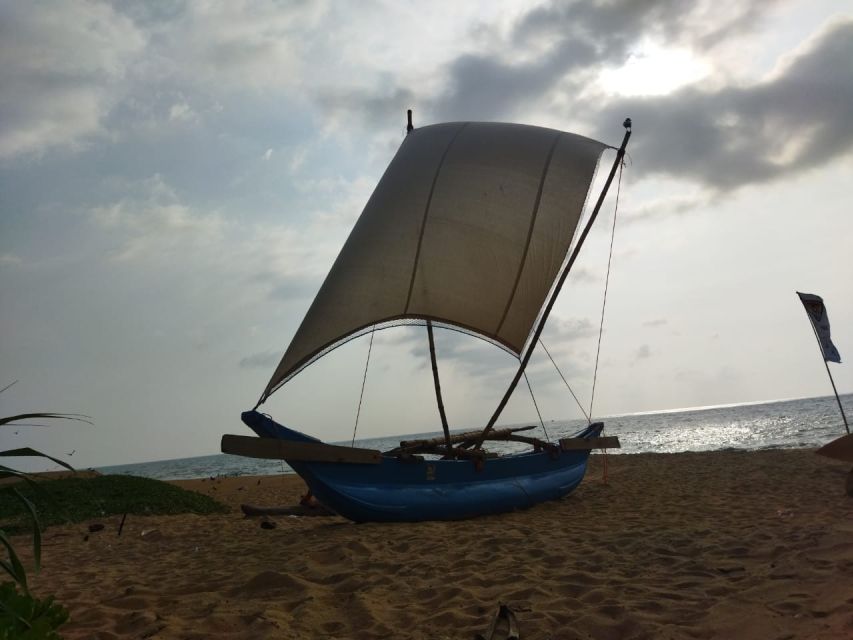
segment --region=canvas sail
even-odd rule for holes
[[[264,392],[261,401],[319,356],[364,328],[383,323],[419,318],[453,325],[495,341],[514,353],[520,354],[570,247],[604,144],[587,138],[546,128],[512,124],[467,122],[433,125],[414,130],[405,139],[368,202]]]

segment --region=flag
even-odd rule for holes
[[[823,356],[825,360],[840,363],[841,359],[839,352],[832,342],[830,335],[830,325],[827,312],[825,306],[821,297],[811,294],[796,292],[802,302],[814,328]]]

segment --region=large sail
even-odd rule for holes
[[[512,124],[467,122],[433,125],[414,130],[405,139],[368,202],[264,392],[261,402],[299,371],[339,343],[372,325],[416,318],[457,326],[495,341],[516,354],[520,354],[570,247],[600,155],[607,145],[587,138],[546,128]]]

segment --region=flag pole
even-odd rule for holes
[[[835,384],[823,350],[821,342],[811,314],[807,313],[816,339],[818,343],[819,348],[827,373],[829,377],[834,394],[840,410],[847,434],[851,434],[849,424]]]

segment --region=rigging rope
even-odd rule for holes
[[[583,406],[580,402],[556,363],[550,353],[545,346],[541,338],[540,337],[539,343],[551,361],[561,378],[571,394],[588,423],[589,425],[591,422],[590,418]]]
[[[375,331],[371,329],[371,334],[366,362],[363,376],[363,380],[360,395],[352,438],[351,446],[354,447],[354,442],[361,409],[369,363]]]
[[[607,270],[604,291],[602,306],[599,332],[595,363],[590,405],[589,416],[593,415],[593,408],[596,382],[603,328],[604,318],[611,265],[614,242],[619,199],[621,188],[622,173],[624,165],[624,160],[620,164],[615,203]]]
[[[536,401],[526,371],[524,374],[525,381],[529,390],[534,406],[540,421],[546,440],[550,442],[550,438],[549,436]]]

